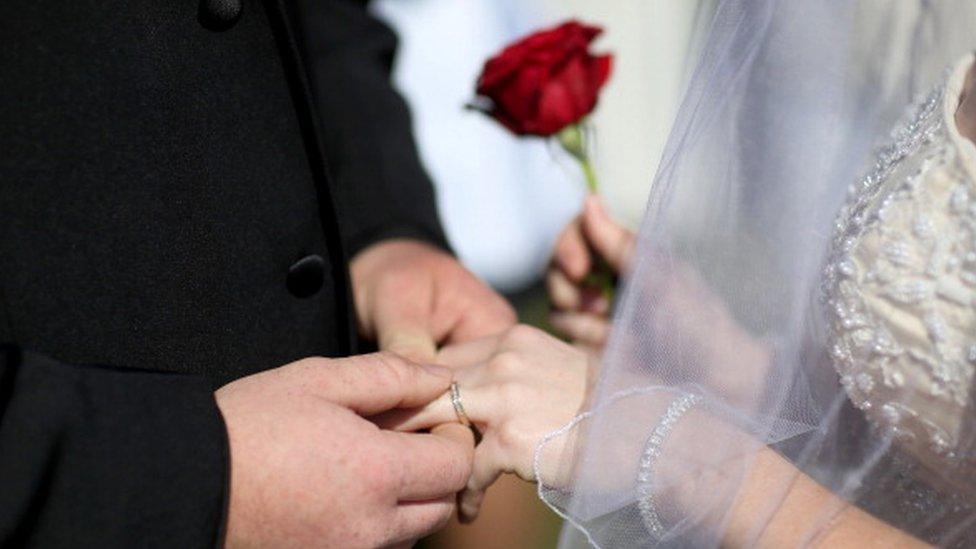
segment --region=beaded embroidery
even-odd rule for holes
[[[849,190],[848,199],[836,219],[821,289],[829,322],[830,352],[841,383],[855,406],[864,411],[871,422],[918,451],[952,459],[957,433],[945,427],[962,417],[976,361],[976,333],[970,333],[976,289],[976,201],[971,194],[971,183],[942,115],[946,89],[940,86],[911,111],[912,115],[893,132],[891,144],[879,150],[873,170]],[[893,334],[907,327],[890,323],[896,314],[919,324],[920,342],[901,341]],[[935,177],[952,182],[951,194],[941,200],[928,188]],[[877,253],[862,257],[857,254],[866,238],[878,244]],[[943,221],[942,231],[937,230],[936,220]],[[889,222],[896,217],[901,224]]]

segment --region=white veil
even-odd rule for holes
[[[970,0],[822,0],[722,0],[664,153],[640,235],[636,260],[619,305],[614,330],[585,415],[544,441],[537,454],[538,461],[559,462],[569,481],[540,482],[540,495],[571,522],[563,536],[564,546],[585,539],[602,547],[754,545],[771,540],[770,528],[790,510],[797,478],[808,477],[838,496],[804,502],[803,520],[791,520],[790,546],[816,542],[852,504],[890,527],[938,545],[964,546],[976,540],[973,485],[975,451],[968,427],[955,443],[950,467],[922,467],[888,432],[874,428],[863,411],[854,407],[831,362],[824,310],[824,265],[831,250],[834,221],[851,188],[876,162],[874,151],[892,139],[891,129],[909,106],[941,83],[948,67],[976,45],[976,4]],[[758,477],[755,472],[780,458],[796,472]],[[966,402],[966,425],[976,421]],[[570,444],[550,444],[561,437]]]

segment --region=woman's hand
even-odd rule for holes
[[[583,213],[564,229],[557,241],[555,252],[546,276],[547,289],[553,306],[550,321],[555,328],[578,344],[594,350],[601,350],[609,332],[610,305],[601,288],[589,287],[585,284],[585,277],[592,271],[596,253],[618,274],[626,270],[629,264],[635,238],[633,233],[617,224],[608,216],[598,196],[589,196],[586,201]]]
[[[438,363],[453,368],[465,412],[484,437],[476,448],[473,471],[466,488],[459,498],[459,514],[463,520],[473,520],[477,515],[485,491],[503,472],[511,472],[528,481],[534,481],[533,458],[537,445],[545,435],[565,425],[578,414],[584,402],[589,372],[589,355],[539,330],[526,326],[516,326],[502,335],[447,347],[439,354]],[[398,412],[378,420],[384,427],[411,431],[459,421],[448,393],[424,408],[410,413]]]

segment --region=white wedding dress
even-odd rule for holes
[[[806,502],[790,519],[794,546],[815,545],[852,504],[891,527],[938,546],[976,548],[976,146],[958,132],[954,119],[973,54],[944,69],[976,42],[972,3],[891,2],[889,17],[864,16],[866,3],[725,0],[658,174],[638,250],[588,412],[541,443],[536,464],[556,464],[572,481],[540,485],[540,496],[569,521],[561,545],[588,543],[601,547],[718,547],[734,537],[741,546],[759,545],[782,509],[795,508],[790,489],[802,473],[838,497]],[[749,472],[771,448],[797,470],[792,480],[749,478]],[[763,497],[746,517],[736,515],[740,496],[759,483]],[[911,29],[904,44],[886,35],[886,28]],[[708,197],[694,204],[683,196]]]
[[[893,133],[893,141],[879,152],[874,169],[851,187],[848,200],[835,222],[831,253],[824,276],[824,297],[829,323],[830,354],[841,384],[854,406],[864,414],[873,428],[889,432],[898,450],[890,455],[891,464],[882,468],[888,477],[873,490],[888,490],[891,497],[866,497],[885,503],[868,507],[890,523],[911,526],[919,515],[945,515],[940,524],[926,526],[942,532],[945,521],[954,522],[973,512],[976,482],[960,485],[945,480],[976,479],[976,470],[969,454],[956,451],[975,426],[970,408],[976,360],[976,146],[958,132],[954,118],[967,73],[974,63],[971,53],[958,62],[945,83],[933,91],[920,105],[912,107]],[[956,545],[976,547],[976,529],[971,529]],[[919,537],[939,539],[927,531],[918,531]]]

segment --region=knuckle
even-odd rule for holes
[[[390,458],[385,451],[380,450],[360,457],[364,470],[360,476],[367,485],[368,489],[374,493],[379,494],[395,495],[402,479],[402,467],[399,461]]]
[[[506,335],[506,342],[514,346],[521,346],[528,345],[536,341],[539,337],[539,330],[533,327],[523,324],[519,324],[510,328]]]
[[[497,433],[497,443],[503,452],[510,455],[521,447],[525,437],[523,430],[518,423],[509,421],[500,426]]]
[[[452,489],[452,491],[457,492],[463,489],[471,476],[473,466],[471,458],[464,454],[456,453],[451,461],[447,464],[443,473],[445,478]]]
[[[381,384],[385,387],[399,387],[405,385],[415,373],[411,363],[394,353],[387,351],[382,351],[375,355],[375,371],[376,382]]]
[[[488,363],[487,367],[490,373],[497,376],[505,377],[516,373],[522,369],[521,364],[521,359],[517,353],[510,351],[502,351],[494,356]]]
[[[384,350],[377,352],[374,356],[377,362],[382,364],[390,368],[401,368],[406,365],[406,360],[399,355],[393,352]]]
[[[443,480],[452,487],[455,492],[463,488],[471,474],[473,463],[473,453],[464,447],[458,442],[454,442],[443,439],[437,439],[439,446],[435,451],[440,454],[430,461],[437,465],[430,469],[431,478]]]
[[[514,306],[504,300],[498,300],[498,306],[499,310],[498,314],[500,319],[507,324],[513,324],[517,322],[518,316]]]

